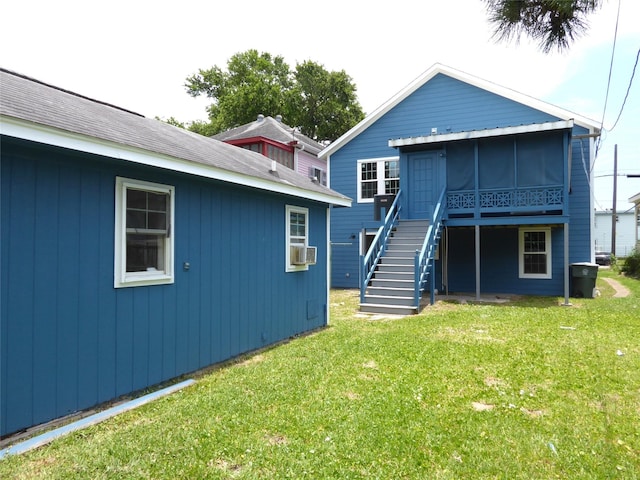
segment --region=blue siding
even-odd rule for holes
[[[572,165],[569,201],[569,212],[571,219],[569,234],[570,240],[570,263],[591,261],[594,247],[592,243],[591,234],[593,208],[590,195],[590,180],[585,170],[590,170],[589,162],[590,156],[589,139],[572,140]],[[588,133],[586,129],[575,127],[574,134],[584,134]]]
[[[413,137],[428,135],[434,127],[442,134],[554,121],[559,118],[439,73],[419,88],[353,139],[331,155],[330,164],[331,188],[357,200],[357,160],[362,159],[398,156],[399,150],[387,146],[389,139]],[[516,232],[515,242],[507,235],[497,235],[495,244],[483,245],[483,265],[481,282],[483,291],[507,292],[562,295],[563,236],[561,224],[553,228],[554,281],[546,282],[517,279],[517,229],[499,229],[500,232]],[[356,203],[349,209],[333,208],[331,220],[332,261],[331,268],[331,284],[335,287],[358,288],[359,257],[358,240],[350,240],[351,235],[373,225],[373,207],[371,203]],[[584,151],[580,149],[580,142],[574,140],[572,149],[571,190],[568,200],[568,216],[570,224],[570,262],[587,261],[591,258],[590,217],[590,196],[589,185],[582,159],[588,164],[590,156],[588,140],[583,140]],[[459,262],[449,273],[450,287],[460,291],[475,291],[475,263],[473,242],[469,244],[460,237],[460,249],[456,248],[458,240],[452,240],[450,252]],[[518,220],[506,219],[504,223],[541,223],[540,218],[522,217]],[[493,259],[492,248],[496,244],[510,254]],[[405,164],[407,154],[401,156],[401,175],[408,171]],[[574,127],[574,134],[588,133],[584,127]],[[557,141],[557,136],[550,134],[539,136]],[[401,177],[401,183],[405,189],[411,183]],[[549,219],[549,223],[559,224],[562,220]],[[500,225],[500,218],[487,221]],[[485,233],[491,239],[492,233]],[[473,228],[470,233],[473,240]]]
[[[1,272],[2,288],[0,434],[7,434],[144,388],[326,324],[326,205],[148,168],[117,161],[3,138],[1,168],[2,245]],[[115,289],[113,285],[115,180],[116,175],[175,186],[175,284]],[[318,247],[318,264],[303,272],[285,273],[285,207],[288,203],[309,208],[310,243]],[[317,305],[318,315],[308,315],[309,305]],[[183,262],[190,262],[190,270],[183,270]]]
[[[481,255],[480,260],[480,288],[482,293],[497,293],[563,296],[564,274],[563,226],[554,226],[551,231],[552,279],[519,279],[518,227],[481,227],[480,234]],[[448,229],[449,247],[449,293],[472,293],[476,291],[475,276],[475,228],[458,227]]]

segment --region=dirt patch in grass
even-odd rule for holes
[[[241,473],[242,467],[241,465],[233,463],[223,459],[217,459],[215,460],[211,460],[207,463],[209,467],[213,467],[230,475],[233,477],[238,475]]]
[[[483,403],[484,402],[472,402],[472,408],[476,411],[489,411],[494,409],[495,405]]]
[[[288,439],[283,435],[277,434],[270,434],[265,436],[265,439],[270,446],[276,446],[285,445],[288,443]]]
[[[538,418],[540,417],[545,413],[541,410],[532,410],[521,407],[520,410],[528,416],[532,418]]]
[[[508,384],[505,381],[499,378],[493,377],[489,376],[491,377],[486,377],[484,380],[485,385],[489,387],[504,387]]]
[[[245,366],[260,363],[264,361],[265,359],[264,355],[260,354],[256,354],[256,355],[250,357],[238,363],[238,365],[243,366]]]
[[[357,400],[361,399],[361,395],[357,393],[349,391],[350,392],[346,392],[345,395],[349,400]]]
[[[366,361],[363,365],[364,368],[373,369],[378,369],[377,363],[373,360]]]

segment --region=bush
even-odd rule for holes
[[[635,248],[625,259],[624,263],[621,267],[621,272],[626,275],[633,277],[640,278],[640,248]]]

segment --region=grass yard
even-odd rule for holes
[[[623,278],[606,269],[598,275],[615,278],[632,291],[628,298],[612,298],[614,290],[599,277],[600,298],[573,300],[574,307],[560,307],[561,298],[526,298],[512,304],[457,304],[441,302],[412,317],[374,321],[357,316],[357,291],[332,291],[331,327],[263,352],[202,376],[194,386],[106,422],[71,435],[38,450],[0,461],[0,478],[255,479],[484,479],[488,478],[529,479],[640,479],[640,281]]]

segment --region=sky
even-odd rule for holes
[[[290,67],[309,59],[332,71],[345,70],[356,86],[359,101],[366,113],[372,112],[434,64],[438,62],[591,118],[604,128],[594,168],[595,207],[599,210],[612,209],[614,146],[618,145],[617,210],[624,211],[632,207],[627,199],[640,192],[640,178],[626,178],[627,174],[640,174],[640,64],[623,108],[640,44],[640,0],[603,0],[603,8],[589,17],[590,29],[565,52],[545,54],[525,37],[519,42],[495,42],[482,0],[427,0],[361,1],[329,0],[317,1],[245,0],[241,3],[193,0],[185,2],[135,0],[102,2],[67,0],[25,0],[4,3],[1,9],[0,66],[57,86],[143,114],[148,117],[175,118],[184,122],[206,119],[207,98],[190,98],[184,87],[186,77],[216,65],[224,69],[231,55],[252,49],[283,57]]]

